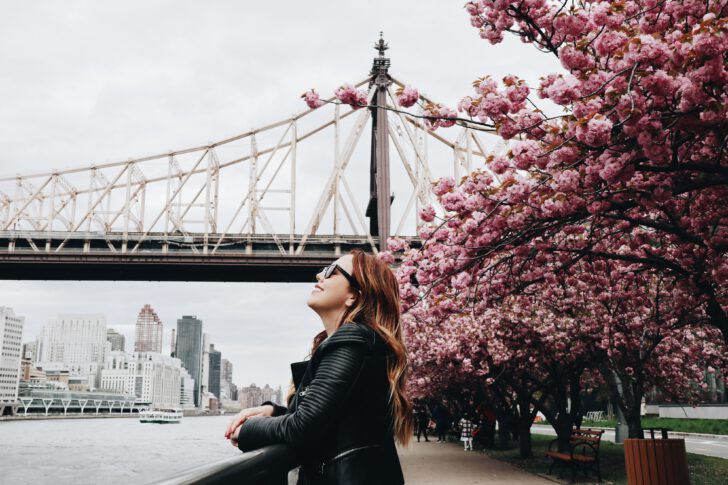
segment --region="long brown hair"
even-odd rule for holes
[[[353,276],[361,288],[361,292],[353,305],[345,310],[336,328],[345,323],[354,321],[367,325],[382,338],[390,350],[387,360],[387,374],[390,386],[389,402],[391,406],[392,427],[395,438],[403,445],[407,445],[412,437],[414,426],[412,405],[405,392],[408,369],[407,354],[402,335],[398,283],[392,271],[385,262],[360,250],[353,250]],[[311,353],[328,337],[325,330],[314,336]]]

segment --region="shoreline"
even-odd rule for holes
[[[24,421],[64,419],[100,419],[123,418],[138,418],[138,413],[122,414],[121,413],[117,414],[87,414],[73,413],[75,414],[59,415],[30,414],[26,416],[22,414],[13,416],[0,416],[0,422],[7,421]],[[205,413],[193,413],[187,414],[186,411],[183,415],[184,418],[204,417],[227,416],[231,416],[236,413],[215,414]]]

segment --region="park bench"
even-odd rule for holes
[[[587,477],[587,469],[595,470],[599,481],[601,482],[601,476],[599,464],[599,449],[603,430],[596,430],[576,428],[572,430],[569,442],[569,450],[565,452],[560,452],[556,449],[552,449],[559,441],[554,439],[550,444],[546,456],[552,458],[552,462],[548,473],[551,474],[554,466],[558,462],[561,466],[561,472],[559,476],[562,477],[564,469],[569,466],[571,473],[571,482],[575,481],[577,471],[581,469]]]

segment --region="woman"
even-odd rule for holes
[[[289,395],[288,408],[267,402],[261,406],[243,410],[233,420],[224,434],[244,452],[275,443],[287,443],[295,450],[302,464],[298,484],[355,485],[362,484],[401,485],[404,481],[394,441],[407,445],[413,434],[412,407],[404,391],[407,364],[406,353],[401,333],[398,287],[396,279],[386,264],[377,258],[356,250],[340,258],[317,274],[317,281],[307,303],[321,318],[324,328],[314,339],[310,360],[292,365],[295,394]]]

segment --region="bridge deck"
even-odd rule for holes
[[[260,282],[311,282],[320,268],[353,249],[357,248],[372,253],[372,245],[366,236],[317,236],[306,239],[305,249],[299,252],[301,236],[288,241],[274,235],[256,235],[252,237],[227,238],[224,245],[216,245],[214,237],[152,235],[137,248],[135,239],[139,235],[130,235],[125,238],[109,235],[82,234],[71,237],[61,234],[50,237],[28,232],[0,233],[0,279],[40,280],[184,281]]]

